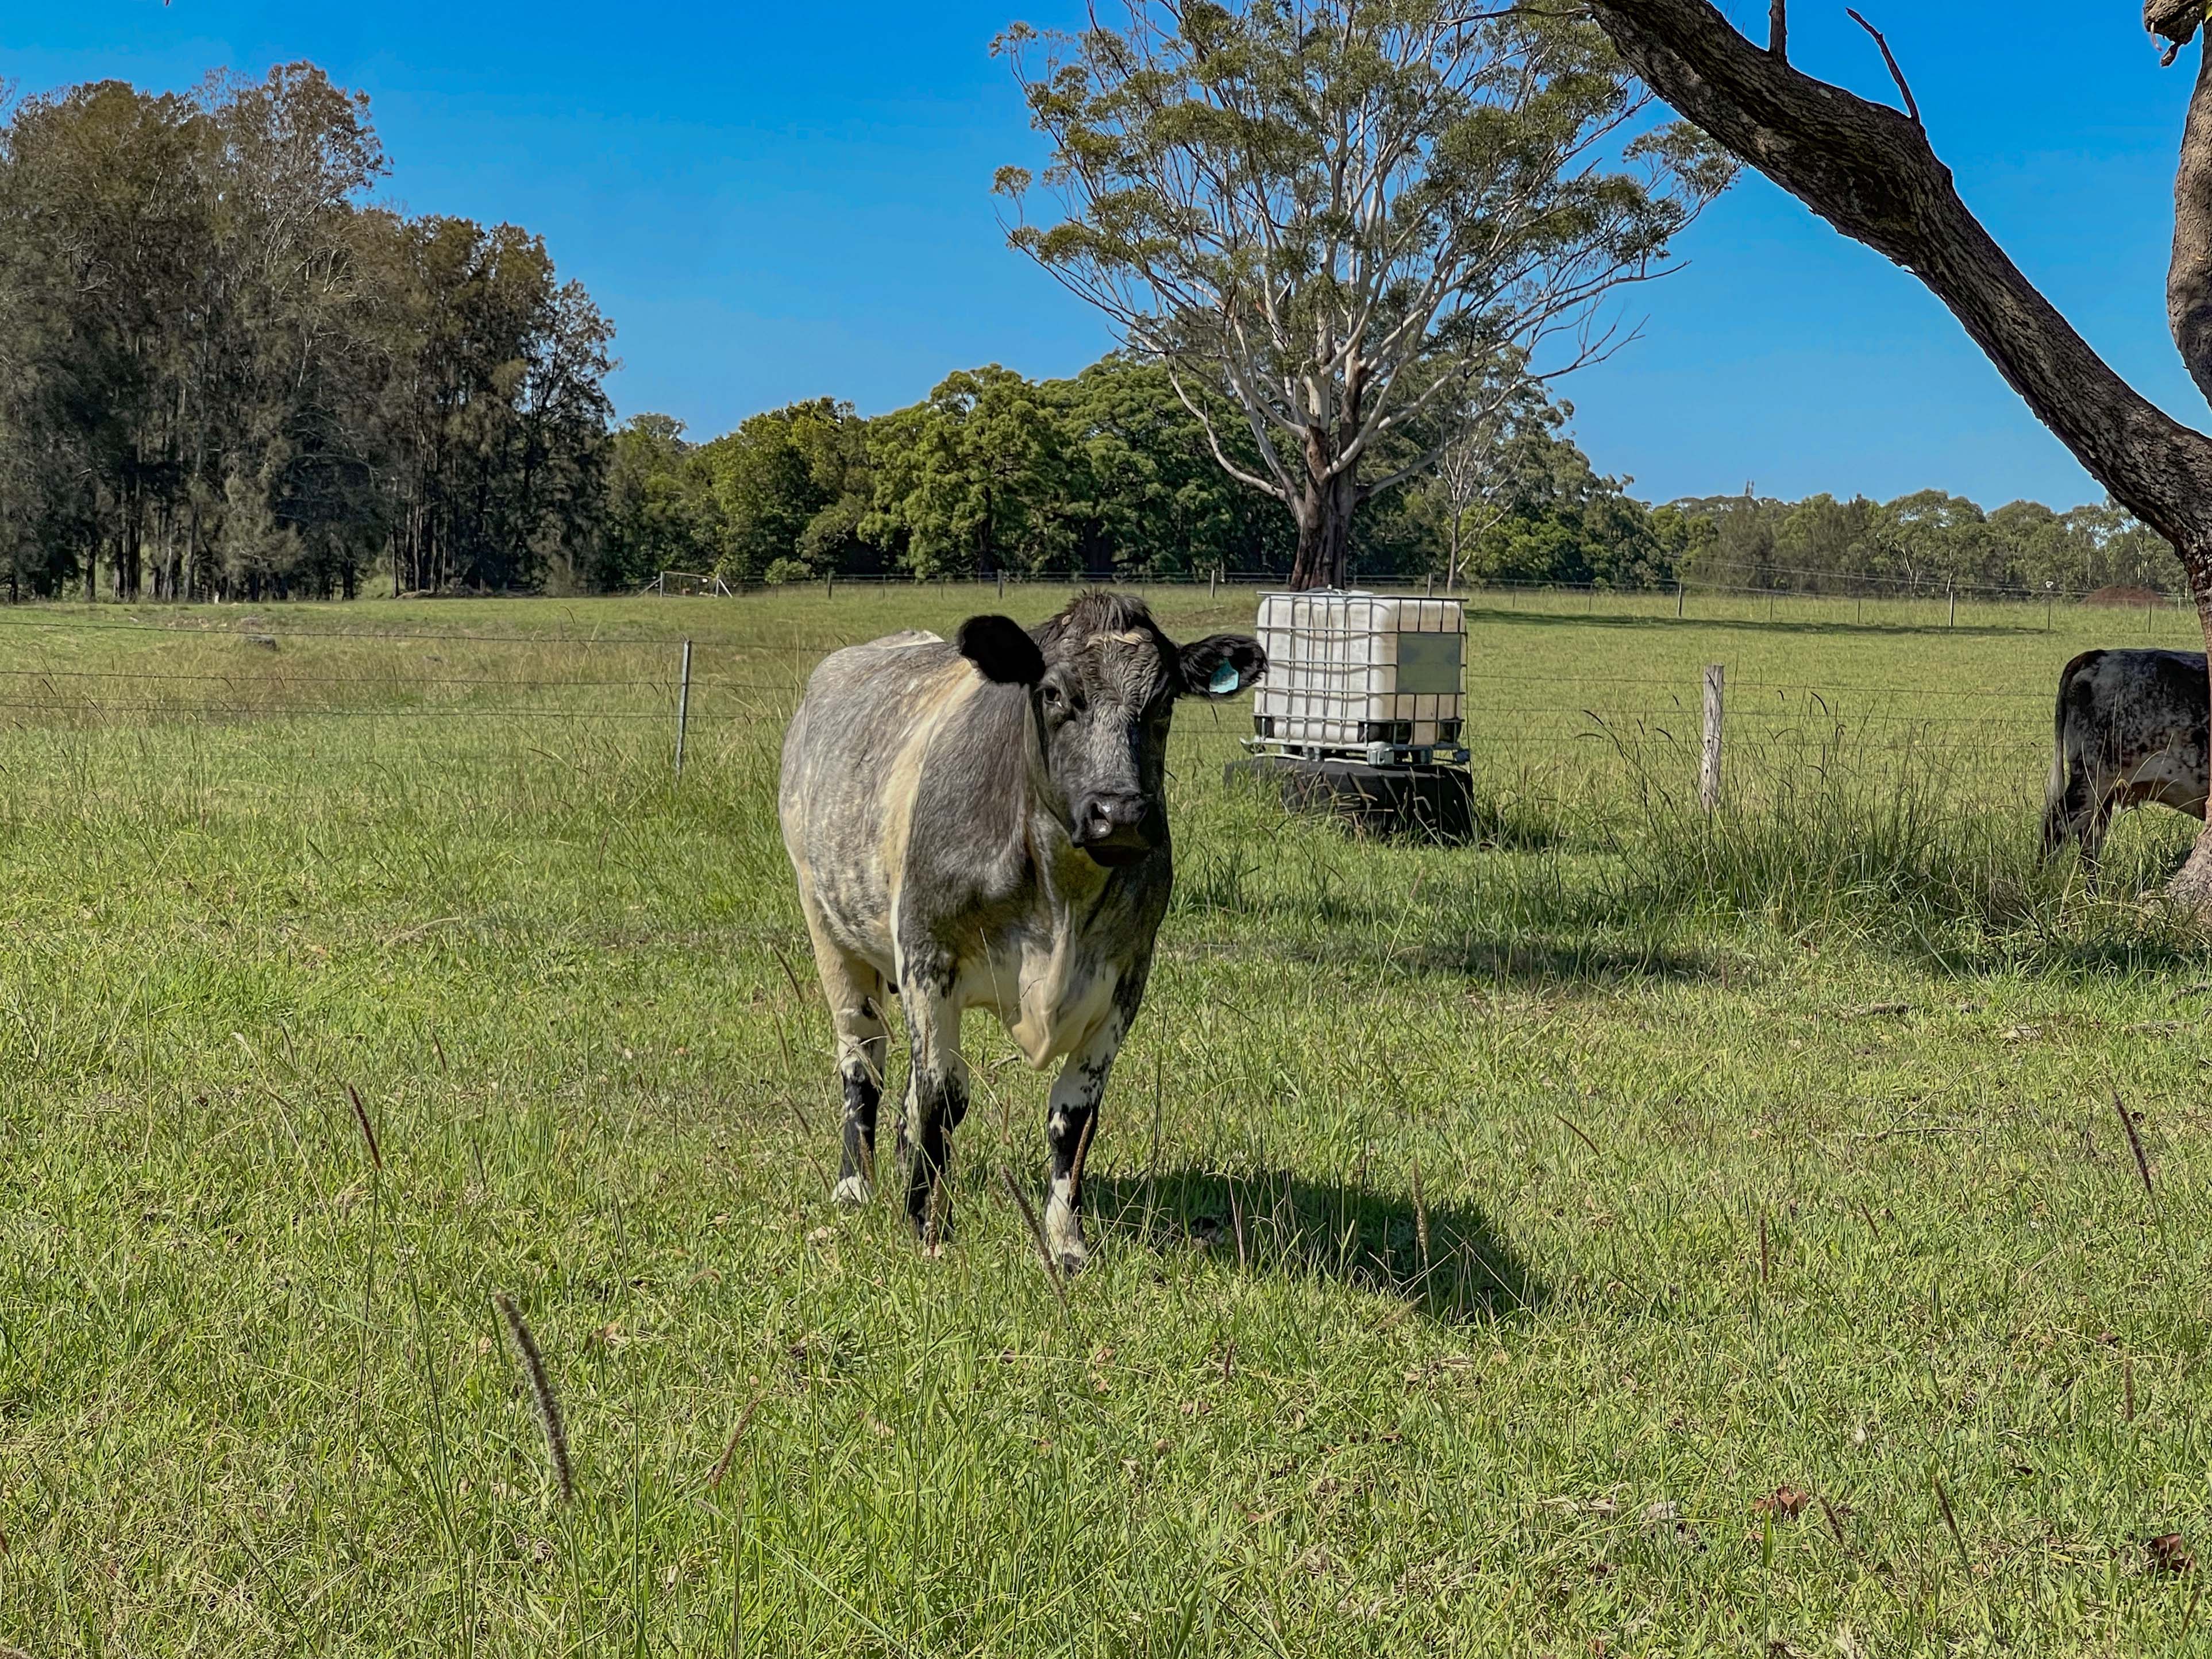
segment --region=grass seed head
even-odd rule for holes
[[[568,1445],[558,1402],[549,1381],[538,1345],[513,1299],[505,1291],[495,1291],[492,1299],[512,1338],[541,1423],[562,1502],[574,1502],[574,1486]]]
[[[356,1087],[349,1083],[346,1085],[346,1094],[374,1168],[380,1172],[384,1166],[379,1142],[374,1127]]]

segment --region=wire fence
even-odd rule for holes
[[[813,664],[830,651],[884,632],[882,605],[844,606],[826,584],[819,608],[802,599],[767,610],[741,596],[694,611],[671,598],[672,621],[723,617],[692,654],[666,632],[632,633],[578,624],[568,612],[550,629],[328,626],[320,616],[299,626],[271,620],[282,606],[121,616],[72,611],[0,611],[0,724],[24,727],[331,720],[352,722],[519,722],[640,733],[631,743],[668,745],[672,763],[687,728],[725,731],[734,745],[749,726],[771,750]],[[1938,751],[1998,760],[2017,778],[2041,773],[2015,763],[2049,752],[2054,680],[1979,685],[1962,674],[1919,684],[1893,674],[1827,677],[1729,664],[1727,716],[1731,773],[1801,765],[1882,765]],[[1620,788],[1624,768],[1669,775],[1694,774],[1704,730],[1698,665],[1650,672],[1560,671],[1492,655],[1472,657],[1465,672],[1465,743],[1476,770],[1578,773],[1597,787]],[[1241,708],[1186,723],[1203,752],[1232,753],[1248,732]],[[1604,594],[1619,619],[1664,627],[1663,594]],[[1760,593],[1802,605],[1832,625],[1854,601]],[[1519,590],[1528,602],[1568,592],[1554,586]],[[994,580],[960,586],[960,594],[997,593]],[[1593,604],[1601,590],[1575,590]]]

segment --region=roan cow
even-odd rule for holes
[[[2047,783],[2042,844],[2046,859],[2070,838],[2078,842],[2084,863],[2094,872],[2114,811],[2150,800],[2203,818],[2208,798],[2208,663],[2204,653],[2154,649],[2087,651],[2071,660],[2061,673],[2055,714],[2054,754]]]
[[[1167,741],[1177,698],[1224,699],[1255,684],[1267,661],[1253,637],[1223,634],[1178,647],[1135,598],[1090,591],[1035,630],[988,614],[964,622],[953,641],[912,631],[836,652],[817,667],[785,738],[778,807],[836,1035],[845,1109],[838,1200],[852,1206],[868,1201],[887,1044],[885,990],[901,998],[911,1062],[900,1147],[908,1154],[906,1213],[926,1247],[943,1240],[949,1140],[970,1098],[959,1026],[966,1009],[992,1009],[1032,1067],[1063,1061],[1047,1108],[1051,1186],[1044,1224],[1048,1249],[1067,1272],[1083,1266],[1081,1167],[1109,1071],[1140,1002],[1173,875],[1164,789]]]

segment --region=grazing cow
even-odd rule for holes
[[[2078,840],[2084,862],[2094,871],[2115,811],[2151,800],[2203,818],[2208,797],[2208,663],[2204,653],[2153,649],[2092,650],[2072,659],[2061,673],[2056,707],[2053,760],[2047,783],[2042,844],[2047,859],[2068,839]]]
[[[886,1046],[885,988],[900,997],[912,1061],[900,1146],[909,1153],[906,1212],[926,1247],[941,1243],[949,1139],[969,1102],[958,1027],[967,1008],[994,1010],[1033,1068],[1064,1060],[1047,1109],[1051,1185],[1044,1223],[1048,1249],[1068,1272],[1084,1265],[1080,1185],[1083,1158],[1109,1068],[1141,999],[1173,872],[1163,785],[1170,719],[1177,697],[1226,698],[1257,682],[1267,659],[1254,638],[1224,634],[1177,647],[1136,599],[1092,591],[1032,631],[1000,615],[969,618],[951,644],[927,632],[902,633],[834,653],[816,669],[785,740],[778,809],[833,1023],[846,1109],[837,1199],[854,1206],[868,1200]]]

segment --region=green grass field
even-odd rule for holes
[[[1479,601],[1469,617],[1480,848],[1362,844],[1220,784],[1247,710],[1185,710],[1175,741],[1178,896],[1091,1158],[1094,1267],[1058,1302],[999,1174],[1042,1186],[1043,1087],[983,1019],[967,1027],[980,1099],[955,1146],[955,1246],[923,1261],[891,1203],[839,1213],[828,1034],[772,812],[775,751],[799,678],[834,643],[998,607],[976,590],[812,591],[739,599],[0,611],[0,1644],[31,1655],[667,1654],[995,1656],[2212,1653],[2194,1555],[2212,1547],[2212,1381],[2207,1380],[2212,948],[2143,902],[2194,826],[2155,811],[2124,822],[2103,897],[2033,856],[2057,669],[2089,643],[2194,643],[2187,615],[1961,610],[1821,602]],[[1729,808],[1710,826],[1691,808],[1698,668],[1729,669]],[[575,1497],[562,1503],[494,1292],[527,1317],[567,1421]],[[1174,632],[1249,623],[1249,594],[1162,593]],[[672,781],[676,638],[696,641],[687,768]],[[2138,1113],[2148,1194],[2115,1101]]]

